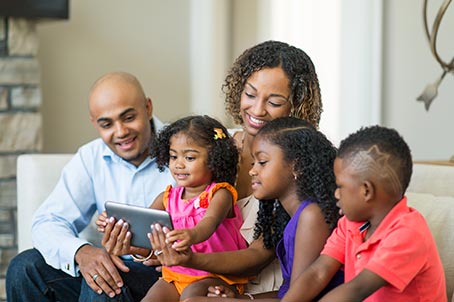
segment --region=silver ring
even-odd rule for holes
[[[100,276],[98,274],[94,274],[92,277],[93,281],[97,282],[96,281],[96,279]]]
[[[154,254],[156,257],[162,254],[164,252],[161,250],[156,250],[155,249]]]

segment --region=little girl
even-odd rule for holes
[[[206,253],[241,249],[247,247],[245,241],[239,231],[242,221],[240,211],[236,205],[237,193],[233,186],[236,178],[238,159],[238,152],[232,139],[223,125],[214,119],[207,116],[189,116],[172,123],[161,131],[153,144],[152,156],[156,158],[159,168],[163,169],[168,166],[176,182],[176,187],[168,186],[166,190],[157,197],[150,208],[166,210],[171,214],[174,230],[170,232],[168,240],[173,243],[172,247],[179,251],[184,251],[189,248],[196,252]],[[188,297],[207,294],[208,286],[220,283],[228,287],[234,292],[242,292],[242,286],[247,282],[247,278],[228,277],[214,274],[208,272],[176,266],[162,268],[163,278],[157,281],[150,289],[142,301],[175,301],[182,300]],[[160,256],[159,251],[155,251],[153,255]]]
[[[211,288],[209,296],[238,297],[246,299],[272,297],[281,299],[292,283],[319,255],[329,235],[336,225],[339,215],[334,194],[336,188],[333,170],[333,163],[336,156],[336,150],[326,137],[307,122],[301,119],[290,117],[273,119],[259,131],[252,144],[253,165],[249,172],[254,196],[260,200],[259,212],[254,235],[255,239],[262,236],[264,244],[267,248],[276,247],[276,252],[280,262],[284,280],[278,292],[253,295],[247,293],[238,296],[221,286]],[[330,289],[343,282],[343,274],[338,272],[326,289]],[[197,297],[189,301],[197,301]]]

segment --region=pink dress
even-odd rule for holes
[[[185,187],[176,187],[168,186],[164,194],[163,202],[166,209],[171,215],[174,229],[187,228],[193,228],[203,218],[214,193],[221,188],[225,188],[231,192],[233,196],[233,203],[234,217],[224,219],[210,238],[203,242],[191,246],[193,251],[199,253],[206,253],[228,251],[243,249],[247,247],[246,241],[239,231],[243,221],[240,211],[236,204],[237,198],[237,193],[234,187],[227,183],[216,183],[212,182],[197,198],[183,201],[182,196]],[[194,276],[194,281],[209,277],[214,277],[221,278],[229,284],[243,284],[247,283],[248,279],[243,277],[222,276],[204,271],[180,266],[174,266],[170,267],[163,267],[163,277],[167,282],[180,281],[186,282]],[[185,276],[178,276],[179,274]],[[180,280],[173,280],[176,278]]]

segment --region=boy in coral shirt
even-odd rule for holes
[[[416,210],[407,206],[407,200],[404,194],[412,175],[412,161],[410,149],[403,139],[395,130],[378,126],[366,127],[342,140],[334,166],[337,188],[335,195],[344,217],[339,220],[338,225],[328,240],[318,259],[301,274],[281,301],[310,301],[324,288],[334,274],[343,266],[345,271],[345,282],[325,295],[320,301],[372,301],[376,302],[403,301],[447,301],[445,278],[442,265],[434,239],[423,216]]]

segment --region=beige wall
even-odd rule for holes
[[[146,91],[154,100],[155,111],[163,121],[169,121],[192,112],[202,113],[204,105],[190,103],[194,95],[193,78],[190,71],[191,43],[197,43],[198,33],[190,34],[191,14],[195,4],[202,5],[217,0],[136,0],[127,2],[118,0],[71,0],[70,20],[64,21],[42,21],[38,27],[40,42],[39,58],[42,71],[44,152],[74,152],[78,146],[97,136],[88,120],[87,93],[92,82],[103,73],[113,70],[126,70],[136,74],[143,84]],[[441,73],[441,69],[431,55],[429,47],[423,32],[421,4],[414,6],[414,0],[390,1],[383,1],[383,16],[382,20],[383,44],[381,100],[381,124],[397,128],[409,143],[416,159],[446,159],[454,154],[454,146],[450,137],[454,125],[451,115],[453,111],[454,75],[448,73],[439,89],[439,93],[429,112],[425,111],[422,103],[416,101],[426,84],[434,81]],[[267,22],[263,10],[267,3],[281,0],[233,0],[227,14],[230,18],[230,32],[219,38],[222,43],[230,42],[228,53],[230,62],[247,48],[261,41],[266,35],[263,24]],[[439,45],[443,57],[446,61],[453,56],[451,39],[454,17],[454,10],[450,7],[443,22]],[[340,108],[339,129],[345,128],[349,120],[361,120],[364,114],[348,105]],[[348,104],[351,97],[360,88],[354,77],[344,77],[345,88],[353,92],[348,95],[338,94],[333,99],[340,104]],[[356,72],[352,67],[358,59],[347,52],[342,54],[343,71]],[[434,3],[429,6],[429,21],[433,19],[439,4]],[[358,48],[347,38],[356,34],[344,29],[344,41],[348,41],[351,48]],[[356,1],[347,0],[342,2],[346,9]],[[220,93],[218,80],[213,93]],[[316,62],[320,73],[323,62]],[[314,35],[322,39],[319,28]],[[326,82],[321,82],[326,97]],[[356,20],[351,19],[349,26],[355,26]],[[218,79],[224,76],[217,74],[212,77]],[[222,68],[217,68],[215,73],[220,73]],[[309,54],[314,58],[318,54]],[[217,101],[223,101],[219,95]]]
[[[146,92],[154,101],[154,110],[163,121],[172,120],[188,111],[189,82],[188,43],[189,17],[188,2],[184,0],[161,1],[157,0],[136,0],[132,1],[110,0],[79,0],[70,2],[70,19],[65,21],[42,21],[38,26],[40,45],[38,57],[41,65],[43,103],[42,107],[44,140],[44,152],[74,152],[77,147],[95,137],[96,133],[89,122],[87,104],[87,93],[94,80],[104,73],[114,70],[128,71],[136,75],[142,83]]]

